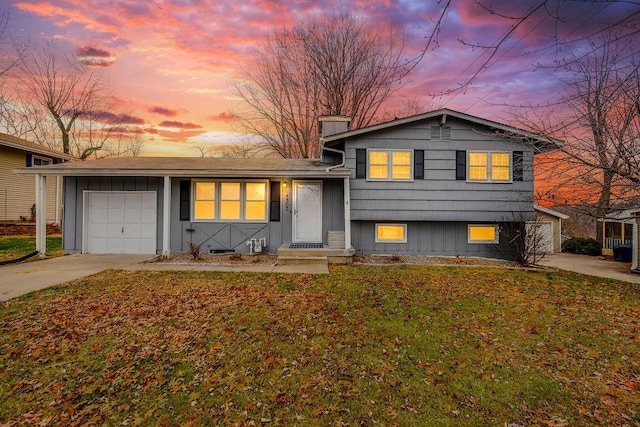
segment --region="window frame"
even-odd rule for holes
[[[191,179],[191,186],[190,217],[191,222],[206,223],[269,223],[269,211],[268,207],[270,198],[269,180],[244,180],[222,179],[204,178],[206,179]],[[195,219],[196,185],[201,182],[209,182],[215,184],[214,205],[214,210],[215,218],[211,219]],[[233,183],[240,184],[240,197],[239,201],[240,205],[239,215],[239,219],[221,219],[222,183]],[[264,211],[264,219],[246,219],[246,212],[247,194],[246,183],[263,183],[265,186]],[[258,200],[250,200],[255,203]]]
[[[410,182],[414,181],[414,158],[415,156],[414,149],[395,149],[373,148],[368,148],[366,152],[366,180],[370,181],[389,182],[387,181],[404,182]],[[374,178],[370,176],[370,152],[385,152],[388,154],[387,161],[387,178]],[[397,178],[393,178],[393,152],[409,153],[410,157],[409,164],[410,171],[409,172],[409,178],[405,179]]]
[[[498,224],[468,224],[467,231],[467,240],[468,244],[499,244],[499,229]],[[495,238],[492,240],[471,240],[471,228],[475,227],[490,227],[494,228]]]
[[[375,239],[375,243],[400,244],[407,243],[407,223],[375,223],[374,229]],[[403,240],[395,240],[379,239],[378,234],[378,229],[380,226],[384,226],[403,227]]]
[[[513,172],[514,168],[513,159],[513,151],[503,150],[467,150],[466,155],[466,182],[473,183],[513,183]],[[505,180],[492,178],[492,171],[493,167],[492,158],[492,154],[507,154],[509,161],[509,178]],[[470,159],[471,154],[485,154],[487,157],[486,174],[487,178],[483,180],[470,178],[471,174],[469,169],[472,167]]]
[[[36,155],[32,155],[32,161],[31,159],[32,166],[45,166],[53,164],[53,159]],[[36,160],[40,160],[41,164],[36,164]],[[46,164],[42,164],[42,162],[47,162]]]

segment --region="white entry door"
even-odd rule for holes
[[[156,192],[95,192],[87,191],[85,195],[85,235],[83,252],[101,254],[155,254],[157,245],[156,234],[156,205],[157,197]]]
[[[322,181],[293,181],[293,242],[298,243],[322,243]]]

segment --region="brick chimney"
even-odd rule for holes
[[[320,116],[318,120],[318,129],[320,138],[324,138],[336,134],[345,132],[349,130],[352,118],[344,116]]]

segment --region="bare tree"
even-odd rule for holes
[[[225,145],[219,148],[217,152],[222,158],[250,158],[267,157],[268,155],[273,153],[273,150],[268,146],[247,141],[241,141]]]
[[[556,187],[551,187],[550,194],[559,191],[557,187],[570,186],[573,201],[589,207],[592,215],[599,219],[626,201],[636,200],[640,194],[640,172],[638,168],[640,157],[640,63],[634,52],[639,41],[637,37],[620,39],[613,32],[603,41],[590,41],[579,58],[569,58],[563,67],[563,71],[570,76],[565,82],[566,94],[558,107],[546,114],[530,114],[519,118],[520,122],[540,133],[567,141],[560,151],[540,162],[541,177],[548,183],[555,183]]]
[[[88,69],[73,56],[62,52],[53,41],[42,45],[30,44],[23,50],[24,54],[18,67],[19,71],[17,77],[20,83],[17,89],[18,98],[13,112],[15,121],[28,124],[28,134],[34,140],[56,148],[61,148],[63,152],[83,159],[91,156],[103,149],[107,140],[120,128],[122,115],[111,113],[109,85],[104,76]]]
[[[322,114],[351,116],[354,127],[368,126],[376,120],[382,104],[402,86],[402,81],[418,60],[404,60],[404,39],[402,34],[375,29],[347,14],[336,14],[319,21],[300,22],[292,28],[275,31],[257,51],[255,62],[243,68],[243,80],[236,82],[236,91],[248,108],[246,112],[238,112],[240,124],[251,134],[261,137],[271,148],[284,157],[314,158],[319,155],[317,119]]]
[[[199,152],[201,158],[207,157],[211,157],[213,150],[214,152],[214,147],[213,147],[209,144],[205,142],[199,142],[193,145],[193,147]]]
[[[104,149],[106,157],[137,157],[141,155],[144,150],[144,144],[142,140],[139,136],[127,136],[122,133],[116,133],[110,140],[108,144],[106,144]]]

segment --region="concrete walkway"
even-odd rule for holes
[[[121,268],[144,261],[152,257],[148,255],[82,255],[77,254],[10,265],[0,266],[0,302],[34,291],[42,289],[62,283],[95,274],[110,268]]]
[[[547,255],[540,263],[540,265],[594,276],[619,280],[631,283],[636,283],[640,284],[640,274],[630,273],[630,265],[629,263],[606,260],[591,256],[561,253]]]
[[[154,257],[150,255],[110,255],[77,254],[4,266],[0,266],[0,302],[35,291],[98,273],[107,269],[145,270],[162,271],[194,271],[255,272],[325,274],[329,273],[327,265],[256,265],[246,264],[232,265],[196,264],[148,263],[142,263]]]

